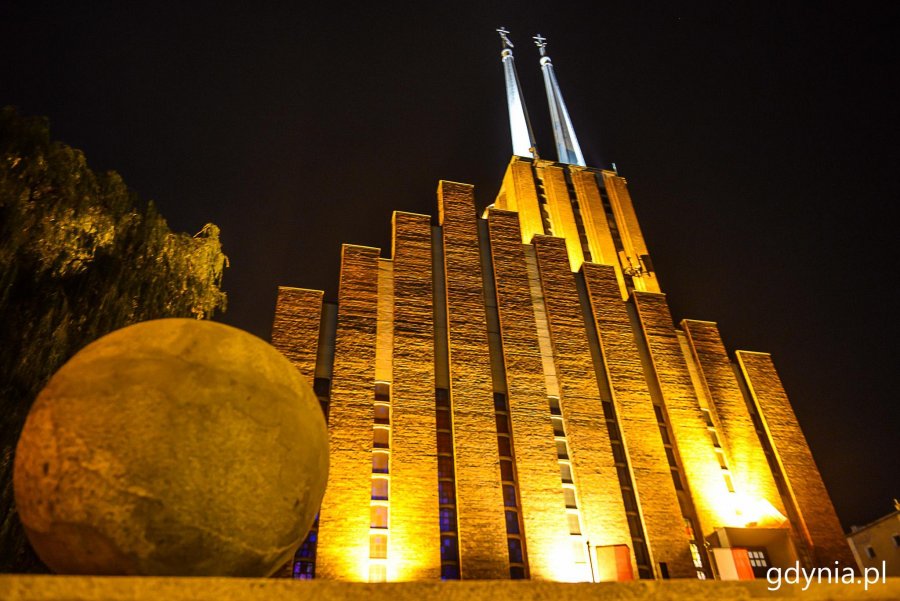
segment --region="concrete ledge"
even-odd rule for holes
[[[420,582],[375,584],[323,581],[299,581],[271,579],[132,577],[103,577],[0,575],[0,601],[148,601],[160,599],[179,601],[344,601],[359,599],[370,601],[419,601],[429,599],[448,601],[494,600],[533,601],[648,600],[726,600],[793,597],[819,601],[835,599],[900,600],[900,578],[888,578],[886,583],[871,584],[866,591],[863,584],[813,584],[804,592],[801,586],[783,585],[779,591],[768,591],[766,581],[733,582],[684,580],[642,581],[627,583],[577,584],[519,581],[464,581],[437,583]]]

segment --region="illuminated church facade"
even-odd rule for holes
[[[437,217],[395,211],[390,258],[376,248],[343,245],[338,303],[323,303],[322,291],[279,287],[272,341],[313,384],[328,417],[331,471],[319,518],[293,563],[294,576],[356,581],[525,578],[556,581],[606,581],[645,578],[750,578],[769,567],[854,565],[838,519],[769,354],[726,350],[714,322],[687,320],[674,324],[635,213],[625,180],[614,171],[586,167],[542,38],[537,35],[559,161],[538,159],[517,78],[507,30],[500,30],[514,152],[495,202],[478,216],[471,185],[440,181]]]

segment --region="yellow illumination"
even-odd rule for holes
[[[567,539],[555,545],[553,551],[550,555],[553,559],[550,568],[550,580],[560,582],[578,582],[584,580],[581,564],[576,564],[572,552],[572,545],[571,541],[572,537],[567,537]]]
[[[720,502],[723,509],[722,514],[727,515],[729,523],[723,525],[732,527],[761,527],[772,528],[787,527],[788,519],[766,499],[753,498],[741,493],[728,493],[727,496],[720,497]]]

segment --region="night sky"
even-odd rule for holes
[[[607,168],[613,161],[628,183],[656,268],[675,317],[717,321],[728,348],[771,352],[845,528],[885,515],[900,492],[897,435],[898,315],[894,209],[900,199],[897,70],[900,20],[884,3],[835,3],[840,9],[786,2],[684,4],[672,1],[641,10],[623,2],[471,3],[350,3],[281,3],[281,8],[235,8],[230,4],[38,2],[0,2],[0,105],[13,104],[24,114],[49,116],[52,136],[84,151],[94,170],[116,170],[143,199],[153,199],[174,229],[194,233],[208,221],[218,224],[231,265],[224,278],[230,307],[221,320],[269,339],[277,285],[324,289],[327,301],[336,299],[342,242],[381,247],[389,255],[392,210],[436,214],[435,190],[439,179],[473,183],[480,208],[492,203],[511,153],[497,27],[511,29],[520,79],[543,157],[555,158],[537,52],[530,36],[543,34],[588,165]]]

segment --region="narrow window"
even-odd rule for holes
[[[449,394],[449,390],[444,388],[435,388],[435,396],[436,406],[441,407],[449,407],[450,403]]]
[[[662,579],[669,579],[669,574],[668,567],[666,562],[660,562],[659,564],[660,572]]]
[[[672,468],[671,471],[673,483],[676,490],[683,490],[683,485],[681,479],[680,474],[677,468]]]
[[[659,428],[662,438],[664,445],[671,445],[671,441],[669,437],[667,428],[663,426],[660,426]]]
[[[438,457],[438,477],[441,479],[452,479],[454,476],[454,466],[452,457],[443,455]]]
[[[515,511],[505,510],[506,525],[506,529],[508,534],[519,534],[519,524],[518,513]]]
[[[615,463],[625,465],[626,461],[624,450],[621,444],[612,444],[612,449]]]
[[[549,402],[552,416],[557,416],[561,415],[561,411],[559,403],[559,399],[555,397],[549,397]]]
[[[571,540],[571,547],[573,556],[575,563],[586,563],[585,552],[585,545],[582,541],[580,537]]]
[[[730,473],[726,472],[723,472],[723,477],[725,481],[728,492],[735,492],[732,479]]]
[[[373,478],[372,483],[372,500],[387,500],[389,487],[387,478]]]
[[[439,504],[446,505],[450,505],[455,504],[455,488],[453,482],[439,481]]]
[[[672,448],[668,446],[665,447],[665,453],[667,457],[670,467],[677,467],[677,463],[675,457],[674,452]]]
[[[560,437],[564,437],[565,433],[562,418],[555,416],[551,418],[553,426],[554,432],[554,436]]]
[[[376,402],[377,401],[388,403],[390,400],[390,383],[380,382],[375,384],[374,394]]]
[[[695,568],[702,571],[703,566],[702,559],[699,550],[698,546],[693,542],[688,546],[690,546],[692,561]]]
[[[443,561],[458,561],[458,545],[456,536],[452,535],[441,535],[441,557]]]
[[[509,437],[500,435],[502,436],[498,436],[498,441],[499,455],[502,457],[511,457],[512,453],[510,439]]]
[[[448,564],[450,563],[441,565],[441,580],[459,580],[460,578],[459,566],[455,564]]]
[[[375,528],[384,529],[388,528],[388,507],[384,506],[376,506],[370,506],[370,527]]]
[[[665,421],[662,409],[663,408],[658,405],[653,405],[654,410],[658,423],[664,424],[666,422]]]
[[[447,410],[438,410],[437,413],[437,419],[436,426],[438,430],[445,430],[450,431],[451,427],[450,412]]]
[[[516,538],[508,538],[509,559],[510,563],[523,563],[523,557],[521,541]]]
[[[721,469],[728,469],[727,463],[726,463],[724,455],[720,448],[717,448],[716,451],[717,458]]]
[[[441,532],[456,532],[456,517],[455,510],[450,508],[442,508],[439,510],[440,528]]]
[[[508,434],[509,430],[508,419],[506,415],[496,415],[495,417],[497,432],[501,434]]]
[[[294,579],[309,580],[314,579],[315,575],[314,567],[315,563],[308,561],[300,561],[295,564],[294,571]]]
[[[374,473],[388,473],[389,469],[389,454],[386,452],[373,452],[372,471]]]
[[[389,405],[378,403],[374,404],[374,419],[376,424],[390,424],[390,409]]]
[[[579,516],[575,513],[568,513],[569,533],[573,535],[580,535],[581,533]]]
[[[374,428],[374,448],[389,448],[389,442],[390,434],[388,428]]]
[[[517,504],[515,488],[513,485],[506,484],[501,488],[503,489],[504,505],[507,507],[517,507]]]
[[[372,534],[370,537],[370,558],[377,559],[382,559],[387,557],[387,536],[383,534]]]

